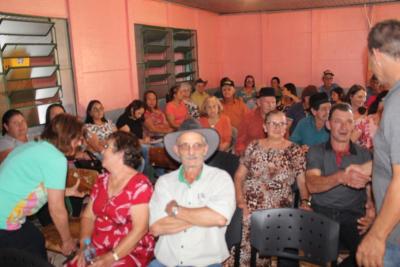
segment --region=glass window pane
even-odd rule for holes
[[[7,43],[22,44],[28,43],[29,44],[37,43],[41,43],[45,44],[52,43],[52,40],[51,33],[50,33],[45,36],[28,36],[8,35],[0,35],[0,47],[3,48]]]
[[[52,52],[54,50],[55,46],[54,44],[6,44],[3,48],[3,58],[14,57],[12,58],[21,57],[32,57],[49,56]]]
[[[10,102],[13,104],[25,102],[29,102],[35,100],[40,100],[55,97],[58,92],[60,88],[61,87],[52,87],[48,88],[45,88],[29,90],[25,90],[15,91],[10,94]]]
[[[24,115],[28,123],[28,127],[34,126],[45,123],[45,116],[48,106],[52,104],[50,103],[40,105],[21,108],[19,109]]]
[[[24,80],[8,81],[7,84],[7,90],[9,93],[13,91],[42,88],[51,87],[57,86],[57,76],[56,74],[52,75],[52,76],[44,78],[40,78],[32,80]]]
[[[57,69],[57,66],[46,66],[42,67],[27,67],[11,68],[10,67],[6,73],[6,79],[9,80],[13,80],[32,79],[39,78],[48,77],[54,74]]]
[[[24,21],[4,19],[0,19],[0,34],[23,35],[43,36],[47,35],[53,26],[53,23],[46,22]]]

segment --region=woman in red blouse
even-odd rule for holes
[[[232,126],[229,117],[221,113],[223,107],[220,101],[215,96],[211,96],[206,99],[203,103],[202,110],[203,116],[199,119],[200,123],[203,127],[210,128],[214,128],[219,133],[220,137],[220,141],[219,150],[222,151],[228,151],[231,145],[232,137]]]
[[[145,91],[144,97],[145,111],[144,116],[145,120],[144,122],[145,128],[148,132],[149,136],[154,137],[164,136],[165,134],[174,131],[169,125],[165,115],[158,107],[158,97],[156,93],[151,90]]]
[[[80,244],[83,249],[85,239],[90,238],[92,246],[96,248],[96,257],[90,267],[129,266],[146,267],[153,257],[154,237],[148,233],[149,203],[153,190],[152,186],[147,177],[135,170],[141,164],[141,151],[138,139],[130,133],[119,131],[110,135],[103,152],[103,166],[109,171],[104,174],[100,175],[92,191],[90,200],[82,216],[81,225],[81,235]],[[85,259],[81,251],[70,266],[86,266]]]
[[[187,108],[183,100],[184,98],[182,85],[177,85],[172,87],[171,87],[167,96],[167,102],[165,111],[167,120],[170,126],[174,129],[178,129],[182,122],[189,118],[189,113]]]

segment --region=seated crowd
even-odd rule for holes
[[[61,237],[63,255],[77,254],[69,258],[68,266],[234,266],[235,253],[240,253],[240,266],[249,266],[251,254],[250,235],[250,215],[260,209],[295,207],[324,214],[340,224],[340,244],[349,251],[349,256],[339,266],[356,266],[355,255],[358,244],[374,220],[375,210],[370,184],[373,137],[378,127],[383,109],[383,99],[387,92],[373,76],[367,89],[355,83],[347,92],[332,81],[335,73],[326,69],[322,75],[323,86],[308,85],[300,91],[290,82],[282,86],[279,77],[272,77],[270,87],[257,88],[253,75],[246,75],[242,89],[236,91],[235,82],[227,77],[221,78],[219,90],[214,94],[206,91],[207,81],[198,78],[192,85],[185,82],[169,88],[165,110],[160,109],[157,92],[150,90],[145,92],[143,100],[132,100],[115,123],[105,118],[104,106],[97,100],[89,101],[84,122],[66,113],[61,103],[48,107],[43,134],[30,141],[26,119],[20,111],[12,109],[3,114],[0,146],[0,248],[15,247],[47,258],[43,236],[28,216],[34,215],[47,201],[49,214]],[[81,216],[80,240],[74,240],[68,228],[68,212],[63,200],[65,196],[83,196],[77,189],[78,183],[66,191],[67,159],[88,158],[87,152],[101,162],[104,170],[97,178]],[[155,146],[164,146],[168,155],[180,164],[179,168],[170,172],[157,170],[155,186],[146,176],[148,168],[152,168],[149,162],[149,149]],[[243,210],[241,251],[228,250],[225,239],[226,229],[237,207]],[[95,248],[95,258],[89,261],[83,250],[88,243]],[[208,161],[215,154],[224,159],[219,169]],[[279,258],[280,266],[298,266],[297,261]],[[258,259],[257,266],[270,266],[270,259]],[[227,173],[232,164],[236,171],[233,178]]]

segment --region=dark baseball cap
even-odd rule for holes
[[[257,96],[257,98],[265,97],[268,96],[275,97],[275,89],[271,87],[264,87],[262,88],[261,88]]]
[[[330,70],[328,69],[323,72],[323,76],[328,75],[334,76],[334,73]]]
[[[315,110],[318,110],[321,104],[328,103],[330,103],[328,95],[324,92],[320,92],[310,96],[309,104],[310,102],[310,107]]]
[[[222,79],[220,83],[220,87],[222,88],[222,87],[227,85],[228,86],[233,86],[233,87],[235,86],[233,80],[232,80],[228,78],[223,78],[225,79]]]
[[[201,83],[205,85],[209,82],[206,80],[204,80],[200,78],[196,80],[194,84],[196,85],[197,84]]]

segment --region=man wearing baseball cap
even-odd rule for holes
[[[260,139],[265,137],[265,133],[263,127],[265,116],[269,111],[275,110],[276,106],[276,101],[275,92],[274,88],[270,87],[261,88],[257,97],[257,108],[250,111],[245,115],[239,127],[238,132],[238,136],[235,151],[236,155],[241,155],[245,150],[248,144],[253,140]]]
[[[322,77],[323,85],[320,86],[319,91],[321,92],[325,92],[329,97],[330,95],[330,91],[334,88],[338,87],[339,86],[335,83],[333,83],[333,81],[334,73],[330,70],[328,69],[323,72]]]
[[[309,116],[300,120],[295,129],[290,137],[290,140],[300,145],[307,145],[308,147],[325,142],[329,139],[329,134],[325,127],[325,124],[328,119],[329,113],[331,106],[327,93],[321,92],[316,94],[315,94],[310,97],[310,104],[312,116]]]
[[[220,87],[222,95],[222,100],[221,102],[223,106],[223,113],[230,118],[232,126],[236,129],[240,128],[240,123],[242,122],[245,115],[248,111],[248,108],[244,102],[236,96],[235,84],[234,84],[233,80],[229,79],[228,77],[224,77],[220,82]]]

